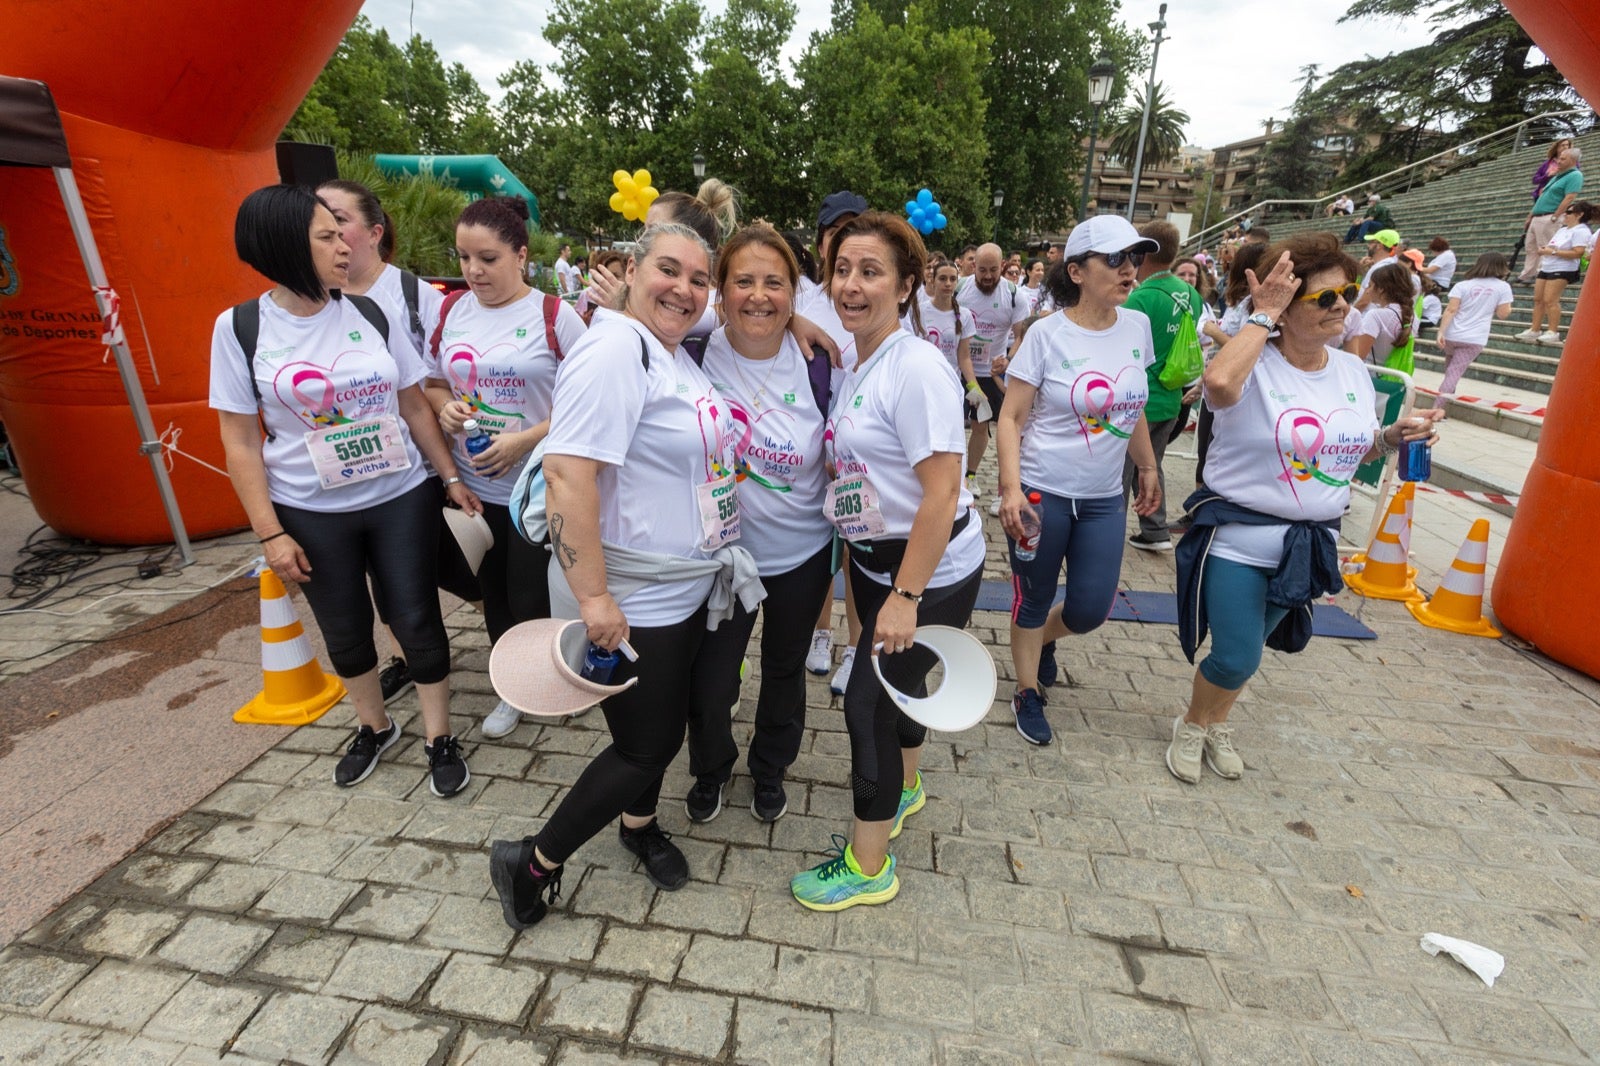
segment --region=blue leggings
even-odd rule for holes
[[[1053,495],[1024,485],[1023,492],[1041,491],[1042,531],[1035,559],[1020,562],[1015,555],[1015,542],[1009,539],[1014,592],[1012,622],[1023,630],[1043,628],[1053,601],[1064,562],[1066,566],[1065,597],[1062,608],[1062,620],[1071,633],[1087,633],[1102,625],[1110,613],[1120,575],[1126,524],[1126,508],[1121,494],[1089,499],[1077,499]]]
[[[1241,689],[1259,668],[1266,638],[1288,613],[1288,608],[1269,605],[1266,598],[1267,585],[1273,573],[1272,569],[1254,566],[1210,555],[1204,565],[1202,591],[1210,631],[1211,651],[1199,664],[1200,673],[1213,685],[1231,691]]]

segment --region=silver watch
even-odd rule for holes
[[[1271,332],[1277,327],[1274,321],[1268,314],[1257,312],[1250,315],[1246,320],[1246,325],[1253,325],[1262,327]]]

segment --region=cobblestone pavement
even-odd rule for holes
[[[1241,781],[1176,782],[1161,757],[1190,678],[1172,628],[1119,622],[1063,644],[1059,661],[1074,683],[1051,691],[1054,746],[1025,745],[1002,702],[972,731],[930,738],[925,761],[928,802],[896,843],[904,888],[892,904],[829,915],[801,910],[786,883],[849,825],[848,740],[822,680],[813,678],[805,747],[791,774],[789,815],[770,827],[749,816],[750,780],[737,776],[721,817],[691,828],[680,803],[689,782],[681,757],[668,779],[661,819],[689,855],[694,881],[678,893],[656,892],[609,832],[569,861],[565,897],[544,923],[517,935],[504,925],[487,876],[487,841],[533,832],[606,735],[596,713],[487,742],[464,728],[473,782],[448,802],[428,794],[413,694],[394,706],[408,736],[361,787],[341,791],[330,778],[353,718],[345,706],[298,730],[0,954],[0,1062],[148,1063],[239,1061],[429,1063],[824,1062],[1035,1063],[1078,1062],[1408,1064],[1600,1062],[1600,686],[1507,643],[1423,630],[1398,604],[1372,603],[1362,616],[1381,636],[1375,643],[1320,639],[1298,657],[1270,654],[1235,714],[1248,771]],[[490,709],[485,641],[473,614],[453,614],[462,719]],[[1454,962],[1419,950],[1428,930],[1476,941],[1506,954],[1507,968],[1492,990]],[[1128,553],[1125,586],[1171,588],[1171,557]],[[980,613],[972,625],[1009,675],[1004,614]]]

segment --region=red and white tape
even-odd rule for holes
[[[1546,412],[1546,407],[1515,403],[1514,401],[1498,401],[1472,396],[1458,395],[1452,398],[1454,402],[1515,414],[1542,420]],[[1437,397],[1438,391],[1418,386],[1416,392]]]
[[[102,316],[102,343],[109,348],[123,342],[125,337],[120,318],[120,298],[114,289],[108,286],[95,286],[95,293],[103,299],[105,309]]]
[[[1416,486],[1417,490],[1430,493],[1443,494],[1475,502],[1515,508],[1520,500],[1520,496],[1445,488],[1417,482]]]

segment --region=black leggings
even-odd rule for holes
[[[439,506],[438,514],[437,587],[467,602],[480,601],[483,597],[478,581],[446,521],[443,512],[445,496],[443,485],[437,476],[430,476],[425,483],[436,498]],[[368,572],[373,600],[379,619],[388,625],[389,609],[380,584],[369,566]]]
[[[862,626],[856,661],[844,698],[844,711],[852,749],[851,781],[856,818],[868,822],[889,821],[897,811],[903,780],[901,749],[921,747],[928,730],[905,715],[887,695],[870,663],[877,616],[891,590],[863,573],[849,584]],[[917,625],[941,625],[966,628],[981,586],[981,566],[967,578],[951,585],[926,589],[917,612]],[[915,644],[909,650],[884,657],[880,662],[885,676],[898,691],[916,697],[927,696],[926,677],[938,660],[931,651]]]
[[[436,590],[440,503],[436,486],[426,481],[398,497],[363,510],[340,513],[317,512],[274,504],[281,525],[300,545],[312,567],[311,580],[301,586],[323,636],[335,671],[342,677],[356,677],[375,669],[378,661],[373,639],[373,604],[366,585],[369,567],[389,609],[388,620],[416,682],[427,684],[444,680],[450,673],[449,647]]]
[[[481,590],[486,629],[492,644],[516,623],[550,617],[550,600],[548,586],[549,555],[542,548],[529,544],[512,525],[508,505],[483,502],[483,514],[494,536],[494,545],[483,557],[477,575]]]
[[[655,812],[664,773],[684,743],[691,679],[706,632],[706,609],[703,605],[689,619],[671,626],[630,629],[629,641],[639,657],[637,664],[622,658],[611,679],[616,685],[638,675],[639,683],[604,701],[601,705],[613,743],[594,758],[534,839],[543,856],[559,864],[622,813],[646,818]]]
[[[764,620],[760,654],[762,677],[748,757],[751,777],[759,783],[780,782],[800,751],[805,721],[806,688],[804,663],[824,598],[831,593],[831,544],[788,572],[761,579],[767,593],[760,610]],[[739,697],[739,674],[757,616],[739,606],[734,617],[706,634],[691,677],[688,726],[691,775],[723,784],[731,778],[738,753],[731,731],[731,709]]]

